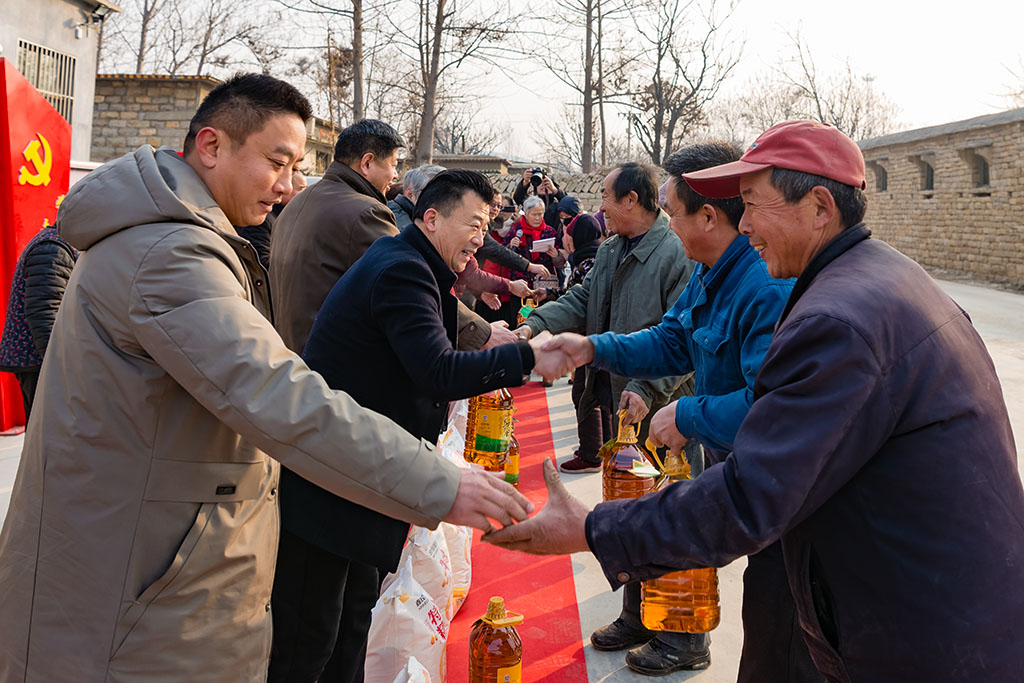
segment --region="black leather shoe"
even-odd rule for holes
[[[709,668],[711,663],[710,650],[706,649],[698,651],[688,651],[678,650],[662,642],[655,637],[643,645],[627,652],[625,659],[628,667],[635,672],[650,676],[660,676],[682,670],[701,670]]]
[[[630,625],[621,618],[618,618],[610,624],[594,631],[591,636],[591,643],[594,649],[602,651],[613,651],[620,650],[644,643],[655,637],[656,633],[645,628],[638,628]]]

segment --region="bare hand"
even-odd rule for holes
[[[509,330],[507,324],[503,321],[491,322],[491,334],[487,341],[480,350],[484,350],[505,344],[515,342],[518,338],[516,334]]]
[[[552,245],[548,247],[545,251],[546,254],[553,258],[559,257],[560,253],[558,249]]]
[[[509,245],[510,247],[515,248],[519,247],[521,243],[521,241],[519,237],[514,237],[510,240]]]
[[[544,350],[545,343],[551,338],[550,332],[544,331],[529,342],[534,352],[535,361],[533,371],[549,382],[564,376],[575,367],[570,357],[560,350],[556,349],[548,351]]]
[[[677,452],[682,450],[688,439],[679,432],[676,426],[675,416],[678,401],[675,401],[657,411],[651,421],[649,431],[649,440],[657,447],[667,447],[670,451]]]
[[[621,395],[618,411],[626,410],[626,415],[625,422],[628,424],[639,424],[649,412],[649,407],[642,397],[634,392],[628,391],[623,391]]]
[[[549,351],[559,349],[570,357],[575,367],[591,363],[594,358],[594,344],[588,337],[574,333],[563,333],[552,337],[544,346],[542,350]]]
[[[492,310],[499,310],[501,306],[501,301],[497,294],[489,292],[483,292],[479,298],[482,301]]]
[[[482,540],[507,549],[536,554],[567,554],[589,550],[585,532],[585,522],[590,510],[582,503],[567,492],[560,479],[553,459],[546,459],[543,464],[543,472],[548,494],[548,502],[536,516],[526,521],[484,534]]]
[[[532,298],[534,294],[533,290],[528,285],[524,280],[515,280],[509,282],[509,291],[514,295],[521,298]]]
[[[532,336],[532,330],[528,325],[524,324],[514,330],[513,333],[517,338],[525,340],[529,340]]]
[[[522,186],[527,187],[530,183],[533,173],[532,169],[526,169],[523,174]]]
[[[546,288],[540,288],[534,291],[534,297],[535,301],[539,304],[547,299],[548,297]]]
[[[503,475],[475,469],[462,469],[455,501],[444,521],[456,525],[471,526],[487,532],[497,530],[491,520],[496,520],[504,526],[510,526],[515,521],[524,521],[535,507],[516,489],[503,480]]]
[[[539,275],[545,278],[550,277],[550,272],[544,265],[537,263],[532,263],[528,266],[527,271],[536,275]]]

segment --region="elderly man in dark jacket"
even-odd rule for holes
[[[534,350],[524,340],[475,353],[455,351],[457,298],[450,292],[457,276],[480,245],[488,222],[488,202],[494,190],[483,175],[468,171],[446,171],[436,176],[423,190],[413,214],[415,222],[396,236],[379,239],[333,288],[319,313],[302,356],[335,389],[345,391],[362,405],[388,416],[415,435],[434,441],[444,424],[449,400],[469,397],[501,387],[518,386],[534,367]],[[271,661],[271,680],[320,681],[361,680],[371,608],[378,593],[377,575],[349,572],[351,562],[376,567],[384,572],[395,571],[410,525],[337,497],[292,473],[283,470],[281,489],[282,514],[285,527],[298,530],[281,557],[274,588],[275,654]],[[542,360],[537,372],[559,374],[567,367],[559,354],[549,354],[548,362],[563,363],[552,371]],[[289,648],[304,655],[300,658],[284,652]]]
[[[746,207],[740,226],[775,277],[799,276],[754,385],[754,402],[725,461],[696,478],[635,501],[604,503],[589,513],[559,487],[554,469],[547,467],[553,500],[539,516],[491,539],[513,547],[544,552],[594,551],[612,585],[698,566],[721,566],[781,538],[789,581],[813,662],[829,681],[844,683],[1024,681],[1024,591],[1024,497],[1008,415],[992,361],[968,317],[917,264],[882,242],[873,240],[864,223],[864,161],[856,144],[829,125],[800,121],[778,124],[761,135],[739,161],[683,176],[696,192],[713,197],[740,195]]]
[[[61,238],[54,227],[44,227],[28,242],[18,260],[12,281],[7,312],[0,349],[0,370],[11,372],[17,378],[22,393],[26,422],[29,418],[44,355],[63,296],[78,256],[78,251]]]

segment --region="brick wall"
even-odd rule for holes
[[[92,140],[92,159],[104,162],[133,151],[143,144],[156,146],[168,145],[180,149],[192,116],[203,98],[218,83],[212,79],[200,78],[183,80],[122,76],[97,76],[94,101]]]
[[[565,174],[552,174],[553,179],[561,190],[576,197],[580,202],[582,208],[591,214],[598,211],[601,201],[600,190],[605,174]],[[488,176],[495,188],[502,192],[507,201],[511,201],[512,195],[515,189],[522,180],[522,174],[496,174]]]
[[[868,165],[867,184],[868,208],[866,220],[876,237],[884,240],[927,268],[944,270],[988,282],[1024,289],[1024,215],[1024,109],[877,138],[860,143]],[[933,168],[933,189],[925,189],[926,163]],[[988,167],[988,182],[979,174],[980,158]],[[886,186],[881,189],[883,170]]]

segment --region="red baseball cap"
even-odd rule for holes
[[[799,120],[784,122],[773,126],[759,136],[737,161],[685,174],[681,176],[693,190],[703,196],[715,198],[726,198],[740,195],[739,177],[773,167],[799,171],[821,176],[848,185],[865,189],[865,163],[859,147],[847,136],[831,125],[813,121]]]

